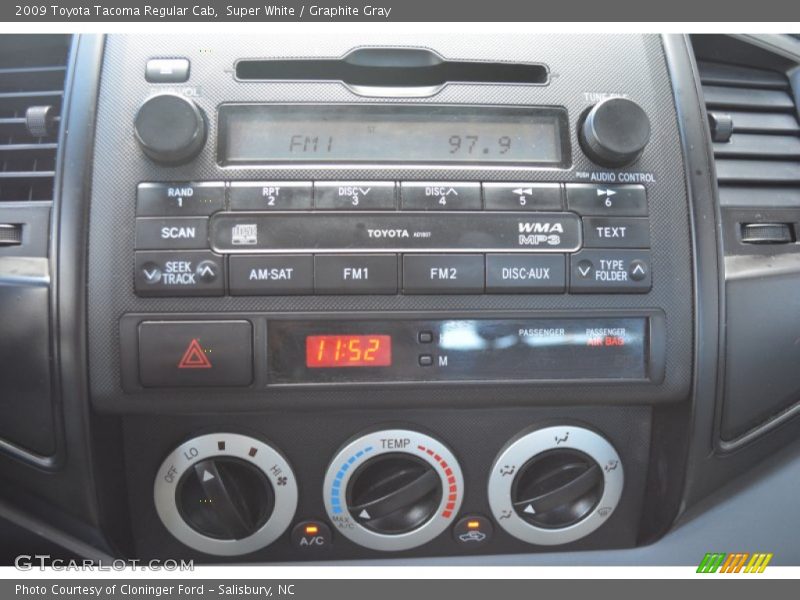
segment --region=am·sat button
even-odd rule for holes
[[[314,290],[314,259],[312,255],[272,255],[268,256],[231,256],[229,267],[229,287],[231,295],[285,295],[312,294]]]

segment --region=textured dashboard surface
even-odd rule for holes
[[[685,183],[675,112],[660,38],[656,36],[522,35],[368,35],[350,36],[319,35],[312,38],[275,35],[252,36],[108,36],[98,109],[90,219],[88,289],[90,369],[93,400],[100,409],[122,411],[231,409],[325,404],[385,406],[394,402],[449,404],[584,402],[624,403],[688,398],[692,359],[692,265]],[[133,291],[135,185],[143,181],[287,179],[384,179],[580,181],[575,172],[596,170],[580,152],[574,127],[585,109],[597,99],[590,94],[624,94],[640,103],[650,116],[653,134],[645,154],[629,171],[652,173],[656,182],[647,184],[651,226],[653,289],[648,295],[333,296],[315,297],[136,298]],[[489,395],[481,388],[435,388],[420,396],[419,389],[373,391],[301,392],[200,390],[122,394],[120,379],[119,318],[126,313],[171,313],[303,311],[532,311],[660,307],[667,315],[667,362],[665,382],[659,386],[639,385],[570,386],[504,387]],[[260,102],[396,102],[402,100],[359,97],[338,82],[237,82],[232,74],[235,60],[245,57],[338,57],[357,47],[375,45],[432,48],[448,59],[547,63],[552,80],[548,86],[450,84],[435,96],[401,101],[428,103],[565,106],[569,112],[573,165],[568,169],[412,168],[221,168],[215,160],[216,108],[223,101]],[[197,103],[209,117],[209,142],[199,157],[188,165],[172,168],[157,167],[143,157],[132,136],[133,114],[148,95],[169,87],[146,84],[143,71],[148,57],[188,57],[192,63],[190,80],[179,88],[194,88]]]

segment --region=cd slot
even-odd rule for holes
[[[509,84],[518,85],[544,85],[548,83],[549,71],[545,65],[534,63],[523,63],[447,60],[432,51],[424,49],[384,48],[356,49],[339,59],[244,59],[237,61],[235,67],[237,80],[246,81],[330,81],[341,82],[358,92],[368,95],[382,95],[381,90],[404,90],[408,92],[418,91],[429,93],[451,83]]]

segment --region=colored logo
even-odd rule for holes
[[[763,573],[773,556],[773,553],[706,553],[699,565],[696,572],[701,573]]]

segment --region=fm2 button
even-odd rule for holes
[[[485,268],[483,255],[407,255],[403,257],[403,288],[405,293],[412,294],[467,294],[474,293],[479,294],[484,291],[484,280]]]
[[[571,293],[646,293],[651,289],[652,281],[650,262],[650,252],[643,250],[584,250],[571,256],[570,289]]]

